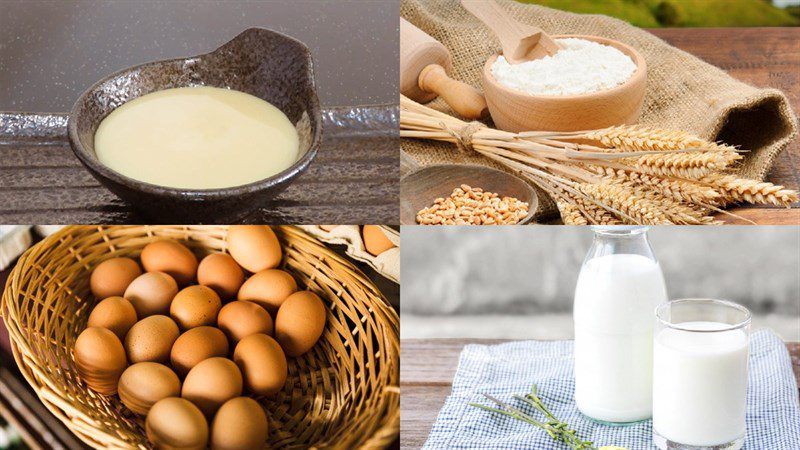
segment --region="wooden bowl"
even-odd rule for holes
[[[587,94],[558,96],[546,95],[534,95],[501,85],[494,77],[491,71],[492,65],[500,54],[495,54],[485,62],[482,78],[483,88],[490,113],[497,128],[511,132],[532,131],[573,131],[597,129],[618,125],[635,123],[640,115],[646,88],[646,61],[634,48],[620,42],[602,37],[583,35],[558,35],[553,37],[558,39],[569,38],[579,38],[614,47],[631,57],[638,68],[626,82],[613,88]]]
[[[471,165],[444,164],[426,166],[412,172],[401,179],[401,194],[400,198],[401,208],[401,225],[416,225],[416,214],[422,209],[432,205],[435,199],[448,197],[456,187],[465,184],[504,196],[514,197],[529,204],[529,214],[517,224],[525,224],[531,221],[538,206],[538,197],[534,189],[527,183],[518,177],[502,171],[485,166]]]

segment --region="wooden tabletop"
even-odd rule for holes
[[[459,355],[466,344],[478,344],[491,345],[509,341],[503,340],[454,339],[402,339],[401,344],[401,449],[418,449],[423,445],[438,414],[452,388],[452,381],[457,367]],[[800,390],[800,343],[786,343],[791,356],[794,373]]]
[[[365,223],[398,224],[399,171],[398,166],[398,127],[399,109],[391,104],[370,106],[325,108],[323,112],[323,140],[318,154],[305,173],[265,206],[242,220],[247,223],[294,224],[361,224]],[[143,223],[152,221],[140,215],[128,204],[99,184],[74,156],[66,136],[66,114],[19,115],[0,113],[0,223],[22,224],[125,223]],[[205,222],[215,222],[210,216]]]
[[[736,79],[758,87],[769,87],[781,90],[786,94],[795,112],[800,111],[800,43],[800,28],[689,28],[685,29],[669,28],[648,30],[672,45],[696,56],[726,71]],[[795,139],[776,160],[766,180],[796,190],[800,189],[800,140]],[[748,207],[731,210],[736,214],[760,224],[800,224],[800,203],[794,203],[791,209],[768,207]],[[722,215],[725,222],[742,224],[747,222]]]

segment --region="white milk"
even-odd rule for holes
[[[654,312],[656,306],[667,300],[666,289],[659,263],[644,256],[633,254],[612,254],[594,258],[585,263],[581,271],[576,288],[574,310],[575,334],[575,397],[578,408],[584,414],[594,419],[609,422],[631,422],[650,418],[652,410],[652,363]]]
[[[748,336],[740,329],[710,333],[695,333],[666,328],[659,332],[655,339],[654,350],[654,370],[653,423],[654,431],[668,440],[686,445],[701,446],[711,446],[725,444],[742,437],[745,433],[745,416],[748,350]],[[686,322],[681,327],[700,330],[717,330],[727,328],[731,325],[712,322]]]
[[[161,186],[192,189],[206,189],[238,186],[265,179],[286,169],[297,161],[299,150],[299,137],[294,126],[282,111],[262,99],[239,91],[210,87],[188,87],[162,90],[135,99],[116,109],[101,122],[95,135],[95,152],[100,162],[119,173],[131,178]]]

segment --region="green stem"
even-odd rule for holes
[[[503,409],[496,408],[475,403],[469,403],[469,405],[488,411],[504,415],[536,426],[543,429],[552,438],[566,444],[573,450],[597,450],[591,441],[583,441],[577,437],[576,431],[570,428],[568,424],[557,419],[538,396],[537,388],[534,384],[531,393],[524,396],[516,395],[512,397],[531,407],[545,416],[546,422],[539,421],[525,412],[487,394],[481,394],[488,399],[498,405]]]

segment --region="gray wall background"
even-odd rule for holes
[[[530,314],[569,313],[580,266],[591,244],[592,233],[588,227],[507,227],[491,228],[451,227],[445,228],[408,226],[402,228],[402,277],[401,306],[403,315],[429,316],[434,315]],[[731,226],[727,227],[654,227],[649,232],[651,245],[662,266],[670,298],[708,297],[729,299],[745,305],[757,314],[775,314],[795,317],[800,328],[800,227]]]
[[[0,0],[0,110],[14,111],[67,112],[79,94],[104,76],[127,67],[152,60],[190,56],[212,51],[249,27],[264,27],[273,29],[303,41],[313,53],[321,103],[325,106],[340,105],[356,105],[397,102],[399,78],[399,0],[269,0],[259,1],[225,0]]]

